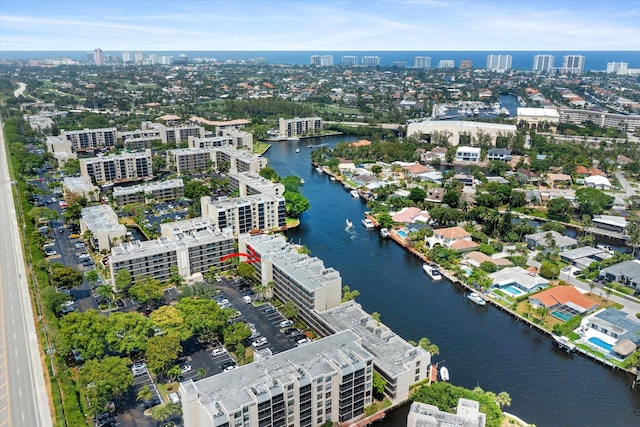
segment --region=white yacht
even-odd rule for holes
[[[387,238],[389,236],[389,232],[387,228],[382,228],[380,231],[380,236],[383,238]]]
[[[371,229],[375,227],[375,226],[372,220],[368,218],[363,218],[361,222],[366,228]]]
[[[466,295],[467,300],[468,299],[475,303],[475,304],[483,306],[486,305],[486,300],[482,298],[479,294],[475,292],[472,292]]]
[[[350,191],[351,196],[354,198],[360,198],[360,196],[357,190],[355,189],[354,189]]]
[[[440,272],[437,267],[425,263],[424,265],[423,263],[423,270],[430,276],[432,280],[437,281],[442,279],[442,276]]]
[[[349,228],[353,227],[353,224],[351,220],[350,219],[346,219],[346,227]]]
[[[444,366],[442,366],[439,371],[440,377],[442,381],[449,381],[449,373],[448,369]]]

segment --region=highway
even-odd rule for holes
[[[47,390],[44,379],[34,320],[33,310],[30,297],[22,247],[20,243],[20,230],[17,222],[4,140],[4,126],[0,119],[0,213],[0,289],[0,427],[19,426],[31,427],[52,426],[52,421]]]

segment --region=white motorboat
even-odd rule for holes
[[[424,265],[423,263],[423,270],[430,276],[432,280],[437,281],[442,279],[442,276],[440,272],[437,268],[437,267],[425,263]]]
[[[559,347],[566,350],[567,352],[571,352],[576,351],[577,346],[567,337],[565,336],[560,336],[553,334],[552,337]]]
[[[360,196],[357,190],[354,189],[350,191],[351,196],[354,198],[360,198]]]
[[[473,115],[477,116],[478,114],[479,116],[479,110],[477,107],[473,109]]]
[[[300,185],[304,185],[305,184],[305,180],[304,179],[300,179]]]
[[[380,231],[380,236],[383,238],[387,238],[389,236],[389,232],[387,228],[382,228]]]
[[[475,304],[483,306],[486,305],[486,300],[483,299],[479,294],[475,292],[472,292],[466,295],[467,300],[468,299],[475,303]]]
[[[351,220],[350,219],[346,219],[346,227],[349,228],[353,227],[353,224]]]
[[[439,374],[442,381],[449,381],[449,373],[448,369],[444,366],[442,366],[439,371]]]
[[[322,167],[319,166],[314,169],[319,173],[322,174],[324,173],[324,169],[323,171]]]
[[[363,218],[361,222],[366,228],[371,229],[375,227],[375,226],[372,220],[368,218]]]
[[[300,151],[300,149],[298,148],[296,148],[296,153],[299,153]]]

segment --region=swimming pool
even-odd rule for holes
[[[592,343],[605,350],[610,352],[613,346],[609,344],[597,337],[590,337],[588,341]]]
[[[525,293],[513,285],[509,285],[500,289],[504,291],[505,291],[515,297],[519,296],[524,294]]]
[[[405,233],[403,230],[398,230],[397,233],[400,237],[405,238],[407,237],[406,231]]]
[[[574,316],[571,314],[560,311],[554,311],[550,313],[555,317],[565,322],[571,319]]]

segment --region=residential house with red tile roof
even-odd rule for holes
[[[466,251],[475,249],[479,247],[478,243],[472,241],[471,234],[462,228],[463,227],[453,227],[443,228],[434,230],[433,236],[426,239],[426,243],[428,247],[432,248],[436,245],[441,245],[447,248],[459,251]]]
[[[544,307],[549,309],[549,313],[560,320],[565,321],[576,315],[584,315],[593,312],[598,308],[598,304],[585,296],[573,286],[554,286],[529,297],[530,304],[535,307]]]

